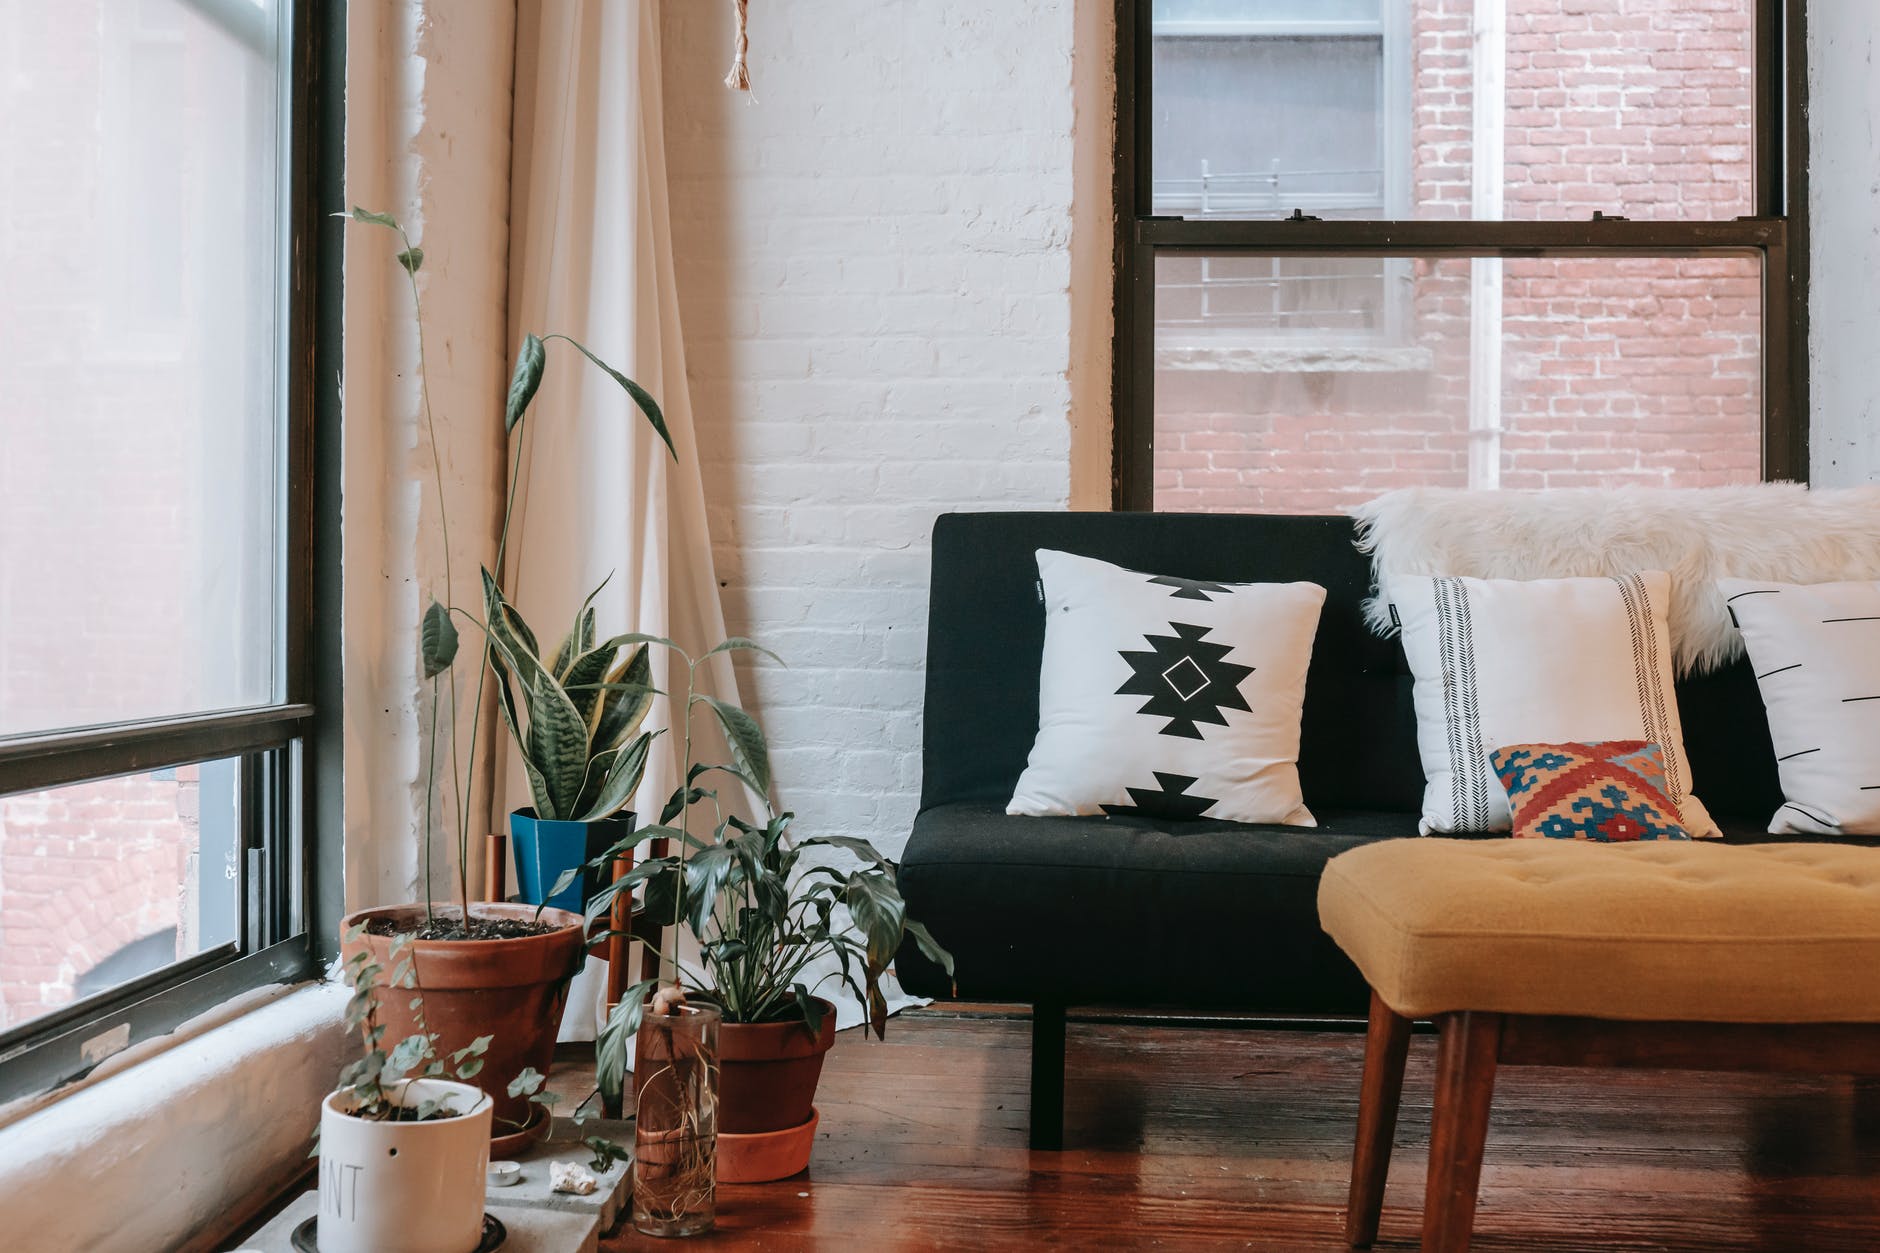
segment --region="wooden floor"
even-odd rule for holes
[[[845,1031],[828,1059],[819,1099],[823,1124],[808,1173],[769,1186],[720,1186],[718,1233],[697,1243],[772,1249],[1245,1248],[1275,1251],[1338,1250],[1361,1063],[1362,1034],[1071,1023],[1066,1152],[1026,1150],[1028,1022],[1021,1017],[898,1015],[882,1044]],[[1597,1250],[1757,1250],[1810,1253],[1880,1250],[1880,1084],[1832,1078],[1708,1075],[1668,1072],[1504,1070],[1498,1082],[1476,1229],[1479,1253]],[[1378,1250],[1413,1250],[1419,1226],[1435,1037],[1421,1034],[1414,1040]],[[587,1080],[586,1068],[559,1062],[555,1087],[573,1094]],[[625,1232],[602,1246],[610,1250],[673,1247]]]

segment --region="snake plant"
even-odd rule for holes
[[[596,643],[594,592],[584,601],[570,629],[550,657],[544,658],[532,632],[486,568],[482,575],[491,667],[497,678],[498,706],[525,768],[538,819],[595,821],[623,809],[640,783],[654,733],[638,733],[655,695],[644,638],[627,634]]]

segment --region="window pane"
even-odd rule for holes
[[[0,81],[0,450],[0,735],[270,702],[276,697],[277,451],[280,232],[273,4],[198,5],[175,0],[67,0],[9,6]]]
[[[1265,325],[1196,315],[1196,259],[1164,256],[1157,264],[1155,509],[1333,513],[1400,486],[1534,488],[1633,484],[1688,487],[1757,482],[1760,475],[1761,341],[1759,256],[1748,254],[1691,258],[1389,259],[1379,262],[1394,334],[1354,337],[1349,311],[1364,277],[1339,276],[1330,287],[1355,293],[1316,306],[1305,301],[1282,338]],[[1276,262],[1268,257],[1215,257],[1208,269],[1220,282],[1269,283]],[[1287,258],[1287,266],[1322,265],[1319,261]]]
[[[1752,212],[1754,33],[1752,0],[1493,0],[1391,0],[1320,6],[1265,0],[1155,0],[1152,147],[1156,214],[1269,218],[1300,210],[1325,217],[1587,219],[1594,209],[1636,218],[1725,219]]]
[[[238,938],[240,883],[237,832],[238,762],[224,760],[0,798],[0,1030],[19,1026],[39,1016]]]

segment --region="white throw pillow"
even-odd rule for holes
[[[1311,826],[1316,824],[1303,801],[1296,767],[1306,674],[1325,590],[1316,584],[1225,584],[1149,575],[1061,551],[1037,551],[1045,618],[1038,735],[1006,812],[1037,816],[1111,813]]]
[[[1720,835],[1705,808],[1689,791],[1689,774],[1676,699],[1666,615],[1669,579],[1662,571],[1613,578],[1575,578],[1526,581],[1407,575],[1390,580],[1389,592],[1412,674],[1420,753],[1426,777],[1422,827],[1425,832],[1507,831],[1512,826],[1508,798],[1488,759],[1493,750],[1516,744],[1644,740],[1661,746],[1668,793],[1692,837]]]
[[[1880,582],[1860,582],[1800,585],[1723,578],[1717,584],[1743,637],[1766,709],[1785,801],[1770,821],[1770,832],[1880,835]]]

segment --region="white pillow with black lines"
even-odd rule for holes
[[[1851,582],[1805,585],[1722,578],[1717,583],[1741,632],[1767,714],[1785,801],[1770,821],[1770,832],[1832,835],[1880,835],[1880,582]]]

